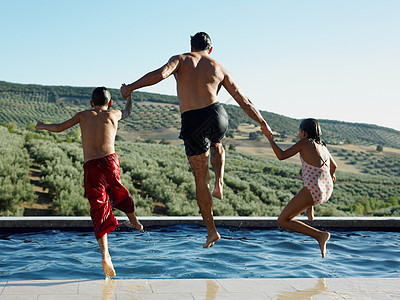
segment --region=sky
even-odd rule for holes
[[[400,1],[396,0],[259,0],[238,1],[234,0],[203,1],[107,0],[71,0],[65,1],[43,0],[0,0],[2,15],[0,19],[0,80],[11,82],[48,85],[94,86],[120,87],[121,83],[131,83],[147,73],[162,66],[173,55],[190,51],[190,36],[200,31],[205,31],[211,36],[213,47],[212,57],[221,63],[233,77],[244,94],[260,109],[298,119],[309,117],[360,123],[374,124],[400,130],[400,17]],[[176,96],[175,80],[172,76],[157,85],[140,90]],[[226,91],[220,91],[219,102],[234,104],[234,101]]]

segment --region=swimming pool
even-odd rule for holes
[[[121,230],[114,231],[109,237],[109,247],[117,274],[115,279],[220,278],[290,278],[378,277],[387,278],[400,276],[400,232],[344,231],[331,231],[331,237],[327,247],[328,251],[326,259],[321,258],[317,242],[309,237],[282,230],[247,229],[228,227],[218,227],[222,238],[211,248],[205,249],[201,247],[205,240],[206,228],[196,225],[185,224],[163,227],[153,227],[144,232]],[[98,245],[91,231],[72,231],[46,230],[41,232],[0,234],[0,280],[75,279],[100,279],[104,278]]]

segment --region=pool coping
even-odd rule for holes
[[[234,278],[232,279],[170,279],[102,280],[40,280],[8,281],[0,282],[0,299],[56,299],[60,300],[69,299],[119,299],[140,299],[145,300],[166,299],[183,300],[226,299],[235,300],[250,299],[254,300],[269,299],[382,299],[400,299],[400,278],[306,278],[248,279]]]
[[[314,221],[308,221],[306,217],[298,217],[297,219],[318,228],[333,229],[367,230],[392,231],[400,231],[400,217],[315,217]],[[79,217],[59,216],[38,216],[36,217],[0,217],[0,229],[25,228],[44,228],[49,229],[53,228],[62,229],[72,228],[93,229],[92,219],[88,216]],[[278,228],[277,221],[277,217],[239,217],[222,216],[214,218],[216,226],[222,226],[246,228],[259,228],[274,229]],[[203,219],[199,216],[168,216],[152,217],[138,217],[139,221],[146,227],[161,226],[170,226],[180,224],[194,224],[204,226]],[[120,222],[126,221],[128,217],[119,217],[116,218]]]

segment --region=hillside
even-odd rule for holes
[[[83,196],[83,155],[80,143],[62,141],[59,136],[17,129],[14,133],[0,125],[0,215],[67,215],[72,216],[89,215],[88,201]],[[197,205],[194,180],[182,146],[123,141],[119,140],[116,144],[116,150],[121,160],[122,180],[134,199],[137,215],[179,215],[183,216],[200,215]],[[228,148],[226,156],[224,199],[215,201],[214,214],[218,216],[277,216],[285,205],[301,187],[302,183],[298,165],[273,159],[246,155]],[[338,171],[333,197],[326,204],[316,207],[316,216],[400,216],[400,183],[399,176],[383,173],[379,175],[356,174]],[[386,166],[378,163],[374,170],[387,170]],[[211,171],[211,183],[215,179]],[[352,155],[347,152],[343,155]]]
[[[56,87],[33,85],[25,85],[0,82],[0,154],[0,215],[88,215],[88,202],[82,197],[83,191],[82,155],[79,127],[72,128],[66,133],[57,134],[33,130],[36,120],[60,122],[72,116],[74,112],[88,108],[92,87]],[[117,151],[121,158],[124,182],[135,199],[138,215],[198,215],[193,179],[182,146],[182,141],[177,138],[180,126],[180,115],[176,97],[147,93],[133,93],[134,103],[132,115],[120,123],[117,139]],[[317,215],[332,216],[348,216],[371,215],[379,216],[400,215],[400,181],[400,132],[379,126],[335,121],[321,120],[325,140],[339,167],[338,178],[332,199],[325,205],[316,209]],[[277,216],[285,203],[296,193],[301,186],[299,159],[294,157],[283,163],[277,160],[265,139],[259,139],[259,129],[249,119],[240,108],[233,105],[225,105],[230,117],[230,129],[224,142],[227,150],[225,200],[215,202],[214,215],[267,216]],[[283,148],[289,147],[297,137],[299,120],[263,111],[262,113],[273,129],[279,129],[276,136]],[[125,100],[120,99],[119,90],[111,90],[116,106],[122,108]],[[384,146],[378,152],[377,145]]]
[[[0,123],[15,123],[20,127],[24,127],[37,120],[46,120],[52,122],[61,122],[77,111],[88,108],[88,104],[93,87],[50,86],[17,84],[0,81]],[[121,122],[121,129],[132,134],[137,138],[147,139],[149,136],[161,140],[163,135],[167,135],[167,140],[177,140],[177,130],[180,126],[180,117],[177,98],[172,96],[140,92],[133,92],[134,105],[131,117]],[[375,125],[326,120],[320,120],[323,131],[324,140],[330,144],[345,144],[382,146],[400,149],[400,131]],[[263,116],[282,139],[290,141],[296,137],[300,120],[291,118],[265,111],[261,111]],[[225,105],[230,117],[230,128],[228,136],[240,135],[238,129],[240,124],[255,124],[240,108],[234,105]],[[123,107],[124,103],[117,89],[111,89],[112,97],[117,108]]]

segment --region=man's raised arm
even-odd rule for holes
[[[127,85],[123,84],[120,89],[121,95],[125,98],[130,95],[133,91],[143,87],[154,85],[170,76],[172,74],[177,70],[179,66],[180,56],[178,55],[170,58],[169,60],[165,65],[158,69],[148,73],[136,81],[132,83]]]
[[[261,129],[264,134],[272,136],[272,132],[269,126],[260,113],[251,101],[245,96],[240,92],[238,87],[229,73],[225,71],[225,75],[222,84],[228,92],[245,112],[247,115],[261,125]]]

